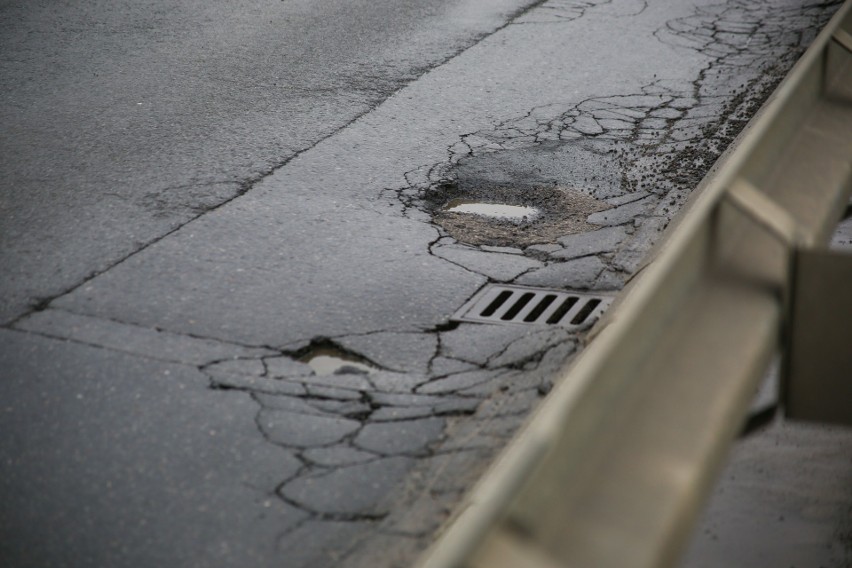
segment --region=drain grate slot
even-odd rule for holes
[[[582,307],[571,321],[571,324],[578,325],[583,324],[601,301],[597,299],[590,299]]]
[[[547,318],[546,322],[549,324],[558,324],[577,302],[578,298],[575,296],[569,296],[564,298],[555,311]]]
[[[531,300],[535,297],[535,293],[528,292],[521,295],[501,317],[500,319],[504,321],[513,321],[518,316]]]
[[[496,298],[488,304],[486,308],[482,311],[481,315],[484,317],[490,317],[505,303],[507,299],[513,295],[511,291],[503,291],[498,294]]]
[[[584,329],[592,325],[609,305],[613,299],[609,296],[586,294],[557,290],[508,285],[496,285],[492,284],[484,287],[450,319],[460,321],[484,323],[509,323],[533,325],[556,325],[577,329]]]
[[[544,312],[556,299],[556,295],[552,294],[546,295],[524,319],[524,323],[532,323],[538,320]]]

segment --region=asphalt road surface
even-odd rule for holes
[[[485,284],[503,283],[613,294],[629,279],[690,192],[837,7],[798,1],[474,0],[353,2],[348,0],[99,3],[7,2],[0,4],[0,39],[3,104],[0,108],[0,325],[0,558],[9,566],[408,566],[464,494],[549,389],[554,377],[582,344],[583,332],[562,326],[486,325],[451,321],[450,316]],[[527,219],[500,221],[443,210],[456,199],[535,207]],[[809,536],[814,551],[838,536],[818,530]]]
[[[2,200],[2,291],[0,322],[9,322],[27,312],[30,307],[67,291],[202,214],[240,195],[274,170],[368,112],[397,90],[496,30],[531,1],[302,1],[274,2],[93,2],[58,5],[53,2],[4,2],[0,10],[3,88],[1,166],[6,179]]]

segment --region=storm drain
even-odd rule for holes
[[[556,325],[577,329],[585,329],[595,322],[612,301],[610,296],[583,294],[558,290],[506,285],[487,285],[451,317],[452,321],[487,323],[503,323],[537,325]]]

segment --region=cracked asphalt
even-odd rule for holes
[[[638,0],[326,2],[139,5],[123,13],[106,5],[56,9],[49,2],[0,6],[4,74],[18,79],[4,87],[0,160],[7,180],[0,203],[3,267],[0,342],[0,457],[0,555],[12,566],[407,566],[428,544],[453,508],[549,390],[555,375],[583,345],[585,333],[554,327],[451,322],[450,316],[487,282],[614,293],[625,285],[698,183],[839,5],[788,0],[653,2]],[[534,206],[543,214],[517,223],[442,211],[453,197]],[[310,365],[311,353],[331,350],[364,364],[323,374]]]

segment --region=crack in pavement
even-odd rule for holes
[[[398,482],[406,478],[418,460],[451,454],[463,454],[463,447],[441,447],[448,434],[448,420],[467,419],[478,412],[484,402],[492,401],[487,410],[477,421],[501,421],[525,416],[531,402],[546,394],[544,375],[521,386],[510,376],[515,369],[523,368],[527,377],[531,376],[553,344],[562,342],[568,334],[560,330],[546,330],[517,338],[505,333],[497,341],[505,345],[481,363],[469,381],[464,377],[472,372],[449,373],[433,377],[424,377],[425,381],[402,392],[380,391],[374,383],[364,383],[356,392],[359,405],[351,406],[354,400],[342,401],[310,393],[310,382],[319,378],[314,375],[276,378],[267,380],[299,384],[301,389],[285,394],[269,394],[247,387],[258,407],[255,420],[258,431],[267,442],[290,451],[304,466],[281,482],[274,493],[283,501],[308,515],[307,520],[344,522],[381,521],[391,514],[390,507],[381,504],[388,496],[383,492],[372,499],[360,497],[353,502],[340,493],[328,499],[325,495],[339,485],[349,492],[361,483],[363,469],[370,467],[370,476],[387,471],[388,460],[394,460]],[[467,335],[480,333],[475,325],[453,325],[431,331],[438,337],[430,363],[439,357],[452,358],[451,347],[465,344]],[[509,428],[486,433],[487,427],[470,435],[472,447],[493,448],[511,435]],[[454,377],[464,378],[459,384],[437,389],[438,393],[423,393],[421,386],[438,384]],[[214,386],[222,369],[215,363],[200,367]],[[275,433],[271,429],[269,412],[285,418],[286,428]],[[434,498],[447,500],[457,497],[457,492],[438,491]],[[318,430],[306,423],[312,416],[326,427]],[[328,424],[337,424],[338,432],[328,432]],[[300,353],[292,352],[279,357],[295,357]],[[503,379],[503,385],[484,386]],[[415,531],[407,534],[424,536],[428,533]],[[292,436],[298,430],[302,439],[294,440]],[[330,453],[323,458],[318,452],[324,449]],[[280,539],[297,530],[291,527]],[[322,405],[329,402],[340,403],[335,407]],[[377,368],[371,374],[387,373]],[[522,399],[510,398],[524,392]],[[333,466],[322,462],[332,459]],[[448,343],[448,335],[457,336]],[[549,336],[549,340],[541,341],[541,336]],[[515,355],[506,356],[514,348]]]
[[[495,356],[501,357],[514,346],[520,352],[506,361],[504,366],[488,371],[487,366],[495,366],[491,357],[475,372],[446,373],[417,382],[401,392],[395,388],[383,392],[376,388],[375,382],[366,381],[351,389],[335,387],[334,391],[352,392],[341,400],[330,391],[311,392],[312,382],[323,379],[314,375],[270,378],[271,373],[265,365],[245,366],[253,360],[246,358],[213,362],[198,367],[208,376],[212,388],[220,388],[224,385],[249,392],[258,406],[255,426],[267,442],[294,452],[304,467],[279,485],[278,495],[283,495],[291,485],[307,478],[318,484],[334,472],[388,458],[405,458],[431,456],[445,435],[444,420],[473,415],[486,396],[482,394],[443,392],[439,395],[418,393],[423,386],[460,376],[465,380],[452,388],[437,390],[463,391],[500,378],[503,370],[527,366],[531,362],[538,364],[551,342],[542,347],[539,339],[528,340],[519,347],[517,339],[507,336],[500,340],[505,346]],[[430,358],[430,366],[436,358],[453,359],[444,347],[447,334],[477,332],[474,326],[453,325],[434,330],[437,337],[436,347]],[[254,385],[231,384],[235,372],[283,384],[297,385],[284,393],[267,391]],[[322,448],[349,452],[349,456],[332,468],[306,456],[306,452]],[[325,511],[317,518],[337,520],[351,518],[352,512]],[[288,498],[285,502],[311,514],[318,513],[304,503]],[[275,355],[276,359],[289,359],[293,364],[300,353],[294,352],[287,355]],[[426,433],[421,427],[427,420],[433,426]],[[388,373],[378,367],[370,373],[377,375]],[[332,383],[339,381],[349,372],[333,377]],[[255,359],[260,362],[269,361],[269,355]],[[293,440],[292,434],[300,431],[300,440]],[[375,520],[382,517],[369,513],[366,517]],[[400,429],[410,426],[408,437]],[[316,428],[305,422],[320,421]],[[540,332],[550,336],[556,332]],[[463,336],[454,342],[466,341]],[[329,432],[331,426],[338,430]]]

